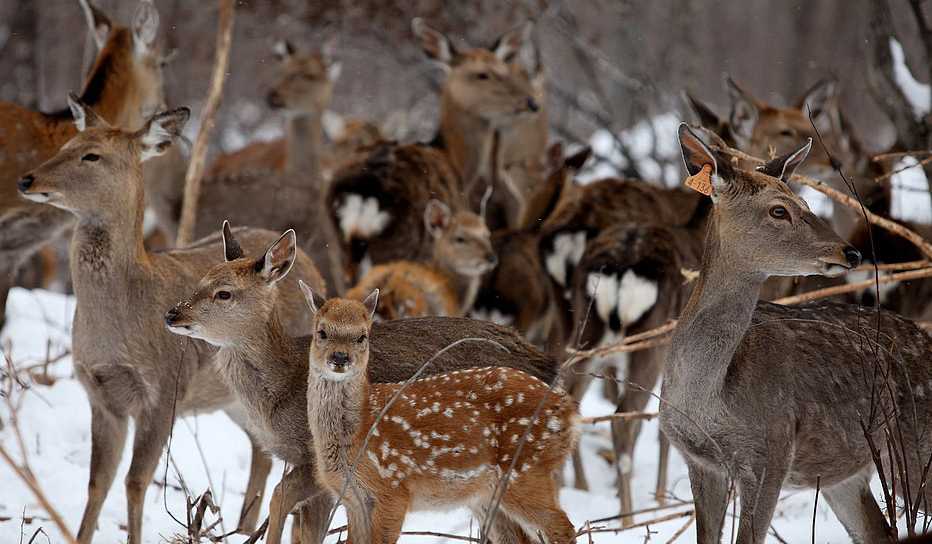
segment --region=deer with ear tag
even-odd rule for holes
[[[539,530],[550,544],[567,544],[575,540],[575,530],[559,506],[554,472],[559,470],[576,440],[576,405],[563,393],[550,391],[544,382],[526,373],[503,367],[476,368],[444,373],[403,384],[372,384],[368,377],[371,325],[378,303],[379,290],[374,291],[361,302],[347,299],[325,300],[302,284],[314,320],[308,372],[308,422],[312,433],[319,481],[347,506],[349,539],[355,542],[397,542],[408,510],[446,509],[464,505],[480,511],[491,503],[498,481],[514,466],[502,498],[500,514],[521,526],[532,539]],[[520,450],[517,445],[526,432],[528,440]]]
[[[142,543],[142,518],[145,494],[173,423],[172,415],[223,409],[242,425],[241,409],[212,366],[213,349],[201,342],[182,341],[164,329],[161,314],[207,271],[218,252],[213,238],[170,252],[149,253],[143,246],[144,183],[142,177],[143,162],[166,151],[178,137],[191,112],[185,107],[153,115],[139,131],[131,132],[112,127],[73,95],[69,100],[79,131],[56,155],[24,176],[18,186],[23,197],[70,212],[77,220],[69,255],[76,302],[72,341],[75,371],[91,402],[91,449],[89,497],[77,538],[84,544],[91,541],[103,503],[114,479],[126,438],[128,419],[134,419],[133,459],[126,479],[128,510],[128,541],[133,544]],[[248,505],[263,492],[269,461],[253,441],[253,463],[245,500]],[[303,309],[285,297],[278,308],[287,329],[295,332],[307,323]],[[264,248],[279,237],[272,232],[245,228],[239,235],[245,249]],[[300,253],[292,278],[302,278],[314,285],[324,286],[311,260]],[[286,282],[282,289],[298,297],[295,279]],[[243,511],[247,524],[257,515]]]
[[[664,373],[660,419],[661,428],[686,459],[696,508],[698,543],[719,543],[732,483],[736,484],[741,503],[737,543],[764,542],[782,487],[813,488],[817,486],[855,543],[890,542],[885,520],[868,486],[876,468],[865,433],[869,433],[875,444],[884,444],[886,431],[900,437],[904,459],[893,465],[886,449],[879,455],[885,467],[903,467],[890,476],[897,493],[918,493],[917,504],[924,505],[929,494],[924,469],[932,452],[932,401],[913,387],[932,381],[932,370],[927,363],[932,339],[911,321],[885,311],[868,319],[858,306],[823,302],[788,307],[757,301],[761,286],[769,276],[839,274],[860,264],[860,254],[830,229],[786,184],[809,152],[812,140],[752,172],[739,169],[704,143],[686,124],[679,127],[679,139],[689,175],[709,172],[713,209],[698,280],[673,334]],[[877,324],[883,334],[870,329]]]

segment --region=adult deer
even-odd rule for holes
[[[757,302],[759,289],[769,275],[834,275],[859,265],[860,255],[808,209],[806,204],[786,184],[807,154],[812,141],[752,172],[739,169],[707,146],[685,125],[679,127],[679,140],[689,175],[709,175],[714,207],[697,284],[673,334],[662,387],[661,428],[686,458],[696,507],[698,542],[719,542],[732,486],[736,485],[741,502],[738,543],[763,542],[783,486],[819,489],[855,542],[887,542],[893,540],[868,484],[875,470],[869,439],[875,444],[886,444],[885,432],[894,436],[901,451],[894,460],[882,446],[878,455],[895,490],[922,507],[928,497],[924,471],[932,452],[929,415],[932,409],[924,390],[932,377],[927,361],[932,341],[917,325],[890,312],[868,317],[860,307],[834,303],[818,303],[789,307]]]
[[[0,102],[0,179],[4,180],[0,185],[0,328],[4,322],[6,298],[17,269],[40,248],[63,233],[73,222],[72,215],[60,209],[27,201],[18,196],[14,181],[25,172],[53,156],[62,145],[73,137],[76,131],[69,111],[48,114],[35,111],[7,102]],[[116,24],[90,2],[81,2],[100,51],[81,91],[81,99],[112,125],[135,130],[142,126],[146,116],[162,105],[162,66],[164,61],[155,42],[159,23],[158,14],[151,1],[145,0],[139,3],[130,28]]]
[[[508,65],[530,34],[530,24],[502,35],[493,50],[475,48],[459,51],[446,36],[416,18],[411,25],[426,54],[444,69],[447,75],[440,96],[440,119],[437,137],[431,145],[401,145],[386,143],[375,147],[366,159],[345,168],[336,174],[327,197],[331,218],[343,241],[345,257],[352,276],[366,256],[374,264],[403,259],[423,260],[430,257],[432,241],[423,224],[421,213],[429,199],[436,198],[446,203],[455,211],[478,208],[478,201],[492,176],[492,151],[495,132],[538,110],[529,79]]]
[[[18,188],[25,198],[73,213],[78,218],[70,250],[70,263],[76,301],[72,343],[75,371],[91,402],[91,454],[88,499],[78,534],[79,543],[90,543],[104,501],[114,479],[126,438],[128,419],[135,420],[132,461],[126,480],[129,543],[142,542],[142,514],[145,494],[173,423],[172,415],[223,409],[242,424],[241,410],[210,364],[214,350],[201,343],[181,342],[162,327],[161,315],[211,266],[217,246],[203,242],[170,252],[150,253],[143,246],[144,183],[142,177],[142,162],[165,152],[180,133],[190,113],[185,107],[152,116],[140,130],[131,132],[112,127],[72,95],[70,102],[79,132],[56,155],[18,180]],[[248,506],[262,493],[270,462],[254,441],[252,467],[245,501]],[[269,231],[247,229],[239,237],[250,250],[264,248],[278,237]],[[294,331],[306,323],[300,304],[287,304],[288,298],[279,307],[284,324]],[[323,287],[318,271],[307,256],[299,253],[296,275]],[[244,507],[244,526],[254,524],[258,511]],[[275,271],[270,259],[259,272],[268,276]],[[298,298],[294,281],[285,285]]]
[[[165,316],[170,331],[204,340],[220,348],[216,356],[220,373],[243,404],[254,434],[263,437],[263,447],[295,467],[276,489],[270,504],[270,524],[266,542],[279,543],[286,514],[299,502],[311,498],[301,509],[300,533],[304,542],[320,542],[332,499],[323,491],[315,476],[314,450],[307,418],[307,389],[310,336],[293,337],[285,329],[273,308],[280,296],[280,279],[290,270],[295,240],[289,231],[270,248],[276,257],[276,275],[270,278],[256,271],[256,262],[264,258],[261,252],[248,257],[225,224],[222,240],[224,259],[203,277],[194,293],[174,306]],[[483,338],[490,342],[469,343],[449,349],[424,370],[426,376],[468,368],[501,366],[518,369],[550,384],[556,377],[556,364],[509,329],[489,323],[466,319],[429,317],[374,323],[370,336],[372,343],[368,371],[370,380],[377,383],[402,381],[413,375],[420,365],[449,344],[464,338]],[[494,530],[503,542],[532,542],[521,537],[521,529],[501,517]]]
[[[549,543],[566,544],[575,541],[575,529],[559,505],[555,475],[577,440],[577,405],[565,394],[550,391],[546,383],[524,372],[502,367],[477,368],[444,373],[403,384],[371,384],[368,375],[370,336],[379,290],[375,290],[363,302],[347,299],[324,300],[301,284],[315,320],[309,358],[307,419],[312,432],[318,480],[347,507],[349,539],[355,542],[397,542],[407,511],[444,509],[454,507],[486,508],[493,502],[500,480],[515,467],[501,496],[500,512],[525,529],[528,537],[541,532]],[[524,434],[528,443],[519,442]]]

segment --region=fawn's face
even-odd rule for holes
[[[17,184],[22,197],[35,202],[46,203],[83,215],[107,212],[118,213],[125,210],[137,210],[142,193],[141,163],[150,158],[163,154],[180,134],[190,114],[186,107],[158,114],[150,118],[142,129],[133,133],[113,128],[72,96],[71,105],[79,133],[62,147],[56,155],[21,178]]]
[[[272,315],[277,298],[277,283],[287,275],[296,257],[296,240],[293,229],[288,231],[262,255],[256,257],[244,257],[228,225],[225,221],[222,236],[225,262],[214,267],[200,281],[197,288],[191,296],[177,304],[165,314],[165,323],[170,332],[203,340],[213,345],[224,347],[235,345],[244,338],[243,332],[265,327]]]
[[[503,34],[492,49],[471,49],[460,52],[445,35],[431,28],[418,18],[411,24],[426,54],[446,70],[445,94],[458,107],[475,115],[496,126],[506,125],[517,116],[530,114],[539,111],[534,84],[527,71],[514,66],[520,54],[529,44],[532,26],[528,24]]]
[[[298,53],[288,42],[279,42],[275,50],[279,63],[279,78],[267,93],[267,101],[270,107],[300,113],[320,114],[328,108],[331,102],[333,86],[340,73],[340,63],[332,61],[327,50],[306,54]]]
[[[329,379],[338,381],[365,376],[369,357],[369,335],[377,302],[378,290],[361,302],[348,299],[332,299],[325,302],[305,288],[305,295],[314,315],[314,326],[309,358],[310,369]]]
[[[464,211],[453,214],[444,204],[432,199],[425,210],[425,221],[428,231],[434,238],[434,261],[459,274],[468,277],[480,276],[495,267],[498,261],[491,243],[491,233],[480,216],[472,212]]]
[[[680,126],[679,135],[688,172],[693,176],[705,166],[712,168],[712,196],[716,212],[714,226],[718,232],[719,244],[730,248],[730,257],[741,261],[733,264],[752,274],[769,276],[816,275],[837,275],[860,264],[860,254],[832,230],[826,222],[811,212],[805,201],[791,191],[787,183],[793,172],[806,157],[811,141],[786,156],[772,160],[756,172],[743,171],[731,166],[725,157],[714,154],[685,124]]]

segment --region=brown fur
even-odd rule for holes
[[[574,542],[575,530],[559,506],[554,476],[575,442],[576,405],[564,395],[551,393],[544,382],[518,371],[502,368],[482,368],[446,373],[418,380],[401,391],[401,384],[371,384],[366,371],[369,361],[368,335],[378,296],[377,290],[363,302],[333,298],[317,309],[312,295],[308,298],[315,315],[308,376],[308,420],[314,440],[319,481],[338,497],[347,485],[342,499],[348,510],[349,538],[356,542],[396,542],[407,511],[467,505],[472,508],[490,503],[497,482],[514,463],[516,467],[502,500],[501,512],[525,529],[529,537],[540,530],[550,543]],[[529,441],[519,452],[517,443],[526,431]],[[398,401],[388,407],[389,400],[398,393]],[[366,442],[370,427],[375,426],[372,437]],[[540,419],[533,417],[540,406]],[[384,408],[384,418],[376,419]]]
[[[84,114],[88,128],[69,141],[58,154],[31,172],[32,184],[23,194],[71,211],[78,219],[71,247],[71,267],[77,304],[72,337],[75,371],[90,400],[92,415],[89,497],[77,539],[83,543],[90,542],[103,503],[114,478],[124,444],[129,417],[135,421],[133,460],[126,479],[129,543],[142,541],[142,512],[145,494],[171,427],[173,410],[180,414],[224,409],[238,420],[239,409],[228,389],[217,377],[211,365],[213,350],[201,343],[180,342],[164,328],[161,316],[207,269],[216,258],[216,242],[208,239],[179,250],[152,254],[144,249],[142,232],[144,191],[141,160],[147,156],[162,152],[180,132],[189,114],[184,108],[154,116],[138,133],[112,128],[90,110],[76,103],[73,107]],[[239,235],[247,249],[256,250],[275,239],[272,232],[250,229]],[[306,322],[300,305],[280,305],[283,322],[294,332]],[[305,255],[299,255],[297,275],[316,285],[324,286],[313,264]],[[265,474],[253,473],[248,487],[247,502],[263,491]],[[287,288],[296,296],[294,280]]]

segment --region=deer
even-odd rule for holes
[[[448,206],[439,200],[433,199],[428,202],[424,212],[424,221],[428,232],[434,239],[432,260],[426,263],[411,261],[395,261],[375,266],[346,294],[347,298],[361,300],[376,288],[386,295],[380,297],[377,315],[382,319],[396,319],[400,317],[421,317],[429,315],[461,317],[473,307],[483,276],[497,265],[497,258],[490,241],[491,234],[482,218],[475,213],[463,211],[454,214]]]
[[[447,72],[440,98],[440,115],[438,132],[432,143],[400,145],[387,141],[374,145],[365,158],[348,165],[335,173],[326,198],[331,221],[341,240],[345,266],[352,281],[358,280],[360,264],[365,261],[377,264],[398,260],[426,260],[430,258],[433,238],[426,231],[420,213],[431,198],[443,201],[454,210],[475,209],[493,174],[493,144],[496,132],[539,110],[528,76],[508,65],[529,37],[532,26],[528,24],[505,33],[492,50],[477,48],[459,50],[445,35],[429,26],[422,19],[414,19],[411,26],[427,56]]]
[[[91,457],[87,501],[77,539],[83,544],[91,541],[104,500],[113,482],[126,437],[128,419],[135,420],[132,461],[126,478],[128,542],[135,544],[142,541],[142,517],[145,494],[173,423],[172,415],[222,409],[243,427],[241,408],[212,368],[213,350],[205,343],[180,341],[162,327],[162,310],[175,302],[208,269],[217,250],[209,238],[178,250],[150,253],[143,245],[144,184],[141,171],[144,161],[166,152],[179,135],[191,112],[185,107],[154,114],[137,132],[113,127],[75,96],[69,97],[78,133],[52,158],[30,171],[17,182],[19,192],[29,200],[70,212],[77,220],[70,248],[70,265],[76,301],[72,338],[75,372],[91,404]],[[261,499],[270,462],[252,436],[253,459],[241,524],[254,525],[258,511],[249,509],[255,497]],[[250,251],[265,247],[278,237],[274,232],[243,228],[238,237]],[[324,284],[311,259],[299,252],[294,276],[324,289]],[[301,305],[281,304],[282,321],[295,333],[308,325]],[[296,296],[294,280],[283,286]],[[260,272],[273,274],[272,262]]]
[[[726,156],[709,147],[684,123],[677,132],[688,174],[709,177],[713,207],[698,279],[671,338],[661,392],[660,427],[686,460],[696,508],[697,542],[719,542],[733,483],[741,503],[737,543],[764,542],[782,487],[818,488],[854,542],[888,542],[894,539],[868,485],[875,469],[871,443],[880,444],[885,431],[901,438],[902,458],[890,481],[897,494],[915,494],[921,506],[927,494],[923,467],[931,454],[928,399],[923,390],[932,376],[927,365],[932,339],[911,321],[882,310],[868,320],[859,306],[820,301],[790,308],[757,300],[764,279],[774,275],[838,275],[859,265],[861,254],[841,238],[790,189],[787,184],[810,150],[811,140],[753,172],[732,165]],[[892,467],[888,451],[879,451],[876,462]],[[882,327],[882,336],[869,328]]]
[[[501,512],[533,538],[539,530],[549,543],[574,543],[576,531],[559,504],[555,474],[576,442],[578,417],[576,403],[560,391],[551,392],[546,383],[531,375],[504,367],[487,367],[447,372],[406,383],[372,383],[368,376],[371,331],[380,293],[376,289],[362,301],[340,298],[325,300],[302,283],[302,288],[314,318],[308,364],[307,417],[313,439],[318,481],[347,507],[349,539],[354,542],[397,542],[407,511],[463,506],[488,509],[500,479],[510,479],[501,499]],[[526,448],[518,449],[521,436],[527,434]]]
[[[165,313],[165,324],[170,332],[206,341],[216,347],[216,369],[244,407],[254,435],[263,437],[263,448],[294,467],[277,487],[270,501],[270,521],[266,542],[279,543],[286,515],[299,502],[301,542],[319,542],[326,530],[325,521],[333,501],[316,479],[312,437],[307,418],[308,393],[307,386],[311,336],[290,336],[276,310],[282,279],[294,266],[296,240],[293,230],[286,231],[267,251],[248,256],[226,222],[217,243],[223,249],[223,259],[198,280],[196,289]],[[509,329],[491,323],[459,318],[408,318],[374,323],[369,334],[373,344],[367,369],[370,381],[381,384],[405,380],[417,371],[420,364],[451,343],[463,338],[482,338],[490,341],[455,346],[424,369],[424,376],[476,367],[510,367],[550,384],[556,378],[557,364]],[[492,531],[509,541],[532,542],[524,539],[508,539],[507,535],[520,536],[521,528],[500,517]],[[265,277],[256,270],[257,262],[272,254],[275,276]],[[503,352],[493,343],[507,348]]]
[[[130,27],[116,24],[102,11],[88,1],[81,2],[99,52],[81,90],[81,98],[112,124],[135,130],[142,126],[145,113],[154,112],[162,103],[162,68],[167,59],[162,56],[156,41],[159,24],[158,13],[150,0],[144,0],[139,3]],[[64,233],[73,223],[71,213],[55,208],[30,202],[19,197],[14,182],[0,183],[0,328],[4,322],[6,299],[18,269],[41,248]],[[0,102],[0,177],[6,180],[16,180],[25,172],[54,155],[61,146],[72,138],[76,132],[68,110],[52,113],[42,113],[8,102]]]

